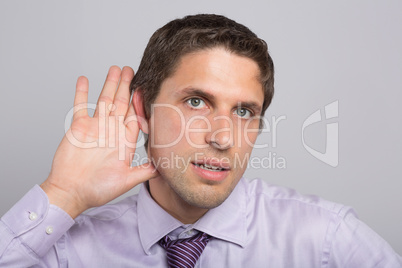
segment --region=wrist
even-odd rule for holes
[[[49,203],[58,207],[63,210],[70,215],[73,219],[75,218],[87,209],[75,198],[73,193],[69,192],[46,180],[40,186],[47,195],[49,200]]]

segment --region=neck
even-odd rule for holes
[[[193,206],[184,201],[184,200],[173,191],[161,177],[158,177],[149,181],[149,191],[151,196],[157,204],[161,207],[172,216],[184,224],[193,224],[205,214],[209,210],[207,209]]]

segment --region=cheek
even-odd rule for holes
[[[190,117],[186,117],[186,122],[185,133],[184,138],[186,141],[191,147],[199,149],[208,147],[208,146],[205,142],[205,136],[206,134],[211,132],[211,124],[205,116],[194,116]]]
[[[247,125],[243,128],[242,139],[243,139],[245,143],[244,146],[247,147],[252,147],[248,149],[251,151],[257,139],[259,132],[259,121],[255,120],[254,121],[256,122],[253,122]]]
[[[179,110],[173,106],[166,106],[155,107],[150,121],[150,136],[149,138],[151,147],[162,148],[167,148],[172,147],[179,143],[183,139],[185,127],[184,118],[180,110]]]
[[[258,133],[249,132],[246,136],[245,134],[245,139],[246,143],[244,144],[248,147],[252,147],[249,149],[251,150],[255,143],[258,135]]]

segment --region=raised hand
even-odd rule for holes
[[[157,176],[157,172],[151,163],[131,168],[131,156],[135,151],[135,145],[139,132],[139,128],[133,104],[130,104],[130,97],[129,84],[135,73],[129,66],[122,69],[113,65],[109,71],[93,117],[89,117],[87,108],[89,84],[86,77],[78,77],[74,105],[74,116],[71,126],[61,142],[55,154],[50,175],[41,186],[48,196],[50,203],[58,206],[67,212],[73,219],[88,208],[102,205],[121,195],[140,183]]]

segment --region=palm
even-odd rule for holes
[[[124,68],[122,73],[117,67],[112,67],[110,70],[98,102],[94,117],[89,117],[86,108],[88,89],[88,81],[82,77],[78,79],[75,101],[74,118],[71,126],[64,137],[54,157],[51,174],[48,179],[42,186],[46,191],[53,187],[63,193],[68,193],[79,205],[81,210],[96,206],[102,205],[124,193],[136,185],[157,175],[152,165],[144,165],[130,168],[131,156],[135,151],[135,144],[139,132],[139,128],[133,105],[129,103],[130,96],[129,83],[133,76],[132,68]]]

